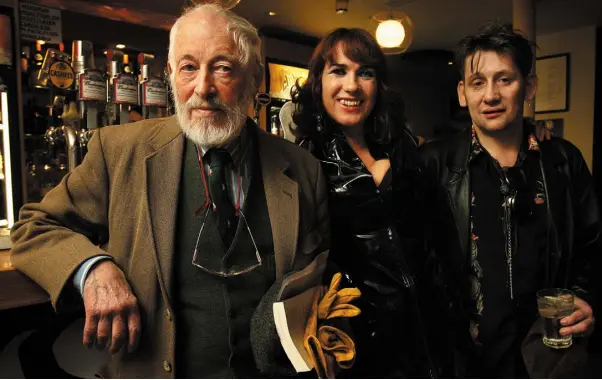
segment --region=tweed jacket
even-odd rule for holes
[[[124,273],[138,299],[142,318],[142,334],[138,350],[131,354],[122,352],[113,356],[101,376],[133,378],[174,377],[175,332],[176,326],[172,309],[172,271],[179,188],[185,138],[175,117],[142,121],[126,125],[105,127],[97,130],[89,144],[89,150],[81,165],[71,172],[39,203],[24,205],[20,212],[20,220],[15,224],[11,236],[13,242],[12,261],[16,268],[31,278],[47,291],[57,312],[69,309],[82,299],[72,286],[72,276],[82,262],[102,253],[111,256]],[[253,128],[257,134],[257,145],[273,239],[276,268],[276,286],[286,274],[305,268],[329,246],[329,224],[326,187],[320,164],[310,153],[287,141],[260,131],[254,124],[246,128]]]

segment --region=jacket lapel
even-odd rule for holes
[[[298,237],[299,211],[298,184],[285,174],[289,166],[287,158],[279,154],[279,151],[270,146],[271,137],[264,132],[257,129],[258,136],[257,140],[265,193],[273,238],[276,267],[276,281],[281,280],[285,274],[291,269],[294,262]]]
[[[469,253],[468,244],[470,237],[470,176],[468,168],[468,162],[471,139],[470,128],[455,135],[455,141],[449,145],[457,148],[448,155],[447,165],[449,172],[449,176],[446,185],[448,201],[455,220],[459,245],[463,254],[461,258],[463,263],[465,263]]]
[[[175,233],[178,196],[184,147],[184,137],[175,117],[167,119],[165,125],[159,127],[158,132],[150,138],[148,142],[153,152],[145,158],[146,163],[145,188],[146,209],[152,233],[149,238],[155,251],[153,255],[163,295],[166,300],[170,300],[171,287],[173,250]]]
[[[569,247],[566,243],[572,241],[573,237],[573,233],[572,224],[567,224],[566,220],[573,220],[570,199],[565,198],[569,195],[568,189],[570,178],[567,178],[563,170],[567,160],[556,148],[550,141],[542,141],[540,145],[541,160],[543,165],[544,174],[547,185],[546,203],[548,202],[547,207],[550,213],[551,219],[548,219],[548,228],[550,229],[548,247],[548,252],[550,263],[547,286],[568,286],[555,281],[559,278],[566,280],[567,276],[558,277],[560,267],[560,261],[563,254],[563,250]],[[559,241],[559,228],[565,232],[566,241]],[[568,270],[570,263],[567,261],[565,270]]]

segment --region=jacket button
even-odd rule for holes
[[[163,363],[163,369],[167,372],[171,372],[172,370],[172,366],[170,362],[171,361],[165,360]]]
[[[173,321],[172,320],[172,315],[169,309],[167,309],[166,312],[166,316],[169,322]]]

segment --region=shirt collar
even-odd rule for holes
[[[527,134],[527,139],[522,142],[520,150],[519,155],[524,156],[526,151],[539,152],[540,149],[538,141],[535,135],[532,131],[532,128],[525,124],[525,130]],[[472,137],[469,161],[470,162],[481,153],[485,151],[478,139],[474,126],[472,126]]]
[[[232,139],[222,148],[229,152],[235,167],[239,167],[242,164],[246,157],[248,149],[249,143],[248,129],[246,125],[241,129],[240,134]],[[205,155],[211,148],[204,146],[199,146],[204,157]]]

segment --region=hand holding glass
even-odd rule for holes
[[[552,289],[544,289],[537,292],[537,300],[539,312],[543,320],[543,343],[550,348],[558,349],[569,348],[572,344],[572,335],[561,336],[560,331],[562,327],[560,320],[572,314],[575,309],[574,302],[574,295],[570,290],[554,288]]]

